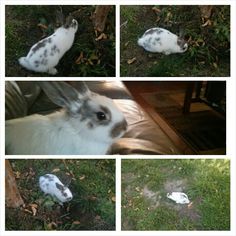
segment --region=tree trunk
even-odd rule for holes
[[[106,22],[107,16],[112,7],[113,6],[107,5],[100,5],[96,6],[96,7],[95,11],[93,15],[94,29],[99,32],[103,32],[104,31]]]
[[[17,186],[12,168],[11,167],[9,160],[5,160],[5,191],[6,203],[7,207],[15,208],[19,207],[24,204],[23,199],[22,199]]]

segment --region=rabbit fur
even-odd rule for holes
[[[46,194],[48,194],[56,198],[59,202],[60,203],[68,202],[68,201],[72,200],[73,196],[69,188],[62,183],[56,175],[50,174],[46,174],[42,176],[40,176],[39,181],[39,185],[41,190]]]
[[[127,128],[127,123],[123,114],[114,103],[112,99],[90,91],[85,83],[81,82],[75,82],[78,86],[79,91],[70,85],[64,82],[37,82],[50,99],[56,104],[63,108],[59,111],[46,115],[40,115],[36,114],[16,119],[6,121],[5,131],[6,153],[12,155],[16,154],[35,155],[53,155],[58,154],[62,155],[95,154],[105,155],[113,142],[124,134]]]
[[[37,43],[32,46],[26,57],[22,57],[18,60],[20,65],[28,70],[36,72],[44,72],[53,75],[57,74],[57,70],[55,67],[64,54],[70,49],[72,45],[74,40],[75,34],[78,28],[78,22],[74,19],[72,19],[70,25],[64,25],[59,28],[50,36],[46,38],[41,40]]]
[[[151,28],[144,33],[142,37],[138,39],[138,45],[142,47],[147,51],[155,53],[162,53],[166,55],[172,54],[175,53],[183,53],[188,50],[188,45],[186,41],[183,39],[174,34],[167,30],[162,28]]]

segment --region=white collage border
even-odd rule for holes
[[[191,235],[196,236],[200,235],[205,236],[236,236],[236,193],[235,189],[236,183],[236,146],[235,142],[236,138],[236,84],[235,80],[236,72],[236,0],[156,0],[115,0],[111,1],[107,0],[97,0],[99,1],[89,0],[86,1],[78,0],[0,0],[0,90],[0,182],[0,236],[25,235],[41,235],[39,236],[48,235],[84,235],[88,236],[93,235],[112,235],[116,236],[145,235],[158,235],[162,236],[179,235],[183,236]],[[148,81],[161,80],[165,81],[208,80],[213,80],[226,81],[227,85],[227,143],[227,155],[211,156],[198,156],[194,155],[188,156],[177,156],[173,155],[159,156],[132,156],[132,159],[171,159],[180,158],[185,159],[190,158],[194,159],[207,158],[215,158],[222,159],[229,158],[231,163],[231,231],[121,231],[121,160],[120,156],[81,156],[75,157],[80,159],[93,158],[116,158],[116,231],[26,231],[5,231],[5,168],[5,158],[9,158],[14,159],[14,156],[5,156],[5,106],[5,80],[30,80],[32,78],[14,77],[5,77],[5,5],[99,5],[116,5],[116,78],[107,78],[109,80],[140,80]],[[119,16],[120,5],[157,5],[231,5],[231,77],[195,77],[197,78],[189,77],[184,78],[180,77],[158,78],[140,77],[134,77],[130,78],[126,77],[119,78],[120,50],[120,14]],[[35,159],[39,158],[43,159],[54,158],[71,158],[71,156],[27,156],[26,158]],[[57,80],[91,80],[91,78],[75,78],[71,77],[65,78],[56,77]],[[32,80],[54,80],[50,77],[45,78],[35,77]],[[105,78],[92,78],[92,80],[104,80]],[[124,159],[129,158],[125,155]],[[26,157],[22,156],[22,160]]]

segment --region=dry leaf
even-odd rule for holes
[[[49,28],[45,25],[41,23],[40,22],[37,26],[46,30],[47,29]]]
[[[18,179],[20,178],[21,173],[18,171],[16,171],[15,174],[15,178]]]
[[[79,57],[77,59],[75,63],[77,64],[81,64],[83,61],[83,52],[81,52]]]
[[[75,221],[71,224],[78,225],[80,224],[80,221]]]
[[[28,210],[29,209],[24,209],[25,212],[32,214],[32,211]]]
[[[128,60],[127,62],[129,65],[135,62],[136,61],[136,57],[133,58]]]
[[[49,230],[53,230],[53,229],[57,228],[57,224],[54,222],[52,222],[48,224],[47,227]]]
[[[107,39],[107,35],[105,33],[101,33],[95,40],[95,41],[99,41],[103,39]]]
[[[116,202],[116,197],[114,196],[111,198],[113,202]]]
[[[157,12],[157,14],[161,12],[161,10],[159,8],[155,7],[152,8],[152,9],[156,14]]]
[[[128,42],[126,42],[124,46],[127,47],[130,42],[129,40]]]
[[[61,170],[58,168],[53,169],[51,172],[54,173],[59,172]]]
[[[218,66],[216,63],[215,63],[213,63],[214,68],[216,68],[217,70]]]
[[[79,177],[80,180],[84,180],[85,179],[85,175],[83,175]]]
[[[140,188],[138,187],[136,187],[135,190],[139,192],[140,192]]]
[[[205,23],[200,26],[205,27],[209,25],[210,27],[212,24],[211,20],[208,19]]]

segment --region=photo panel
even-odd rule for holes
[[[132,159],[126,160],[122,159],[122,172],[121,176],[122,186],[122,230],[127,231],[195,231],[230,231],[230,159]]]
[[[128,155],[132,154],[147,155],[226,155],[226,81],[209,81],[126,81],[122,82],[114,81],[66,81],[6,81],[5,102],[6,102],[5,145],[7,155],[110,155],[117,154]]]
[[[121,5],[120,10],[120,19],[121,23],[120,34],[120,75],[124,77],[230,77],[230,5],[176,5]]]
[[[111,5],[93,6],[95,5],[5,5],[5,34],[6,38],[5,69],[7,77],[47,77],[51,76],[66,77],[115,77],[115,6]]]
[[[6,159],[5,164],[6,171],[5,182],[6,205],[5,212],[5,231],[14,231],[18,230],[25,231],[47,231],[51,230],[58,231],[94,230],[111,231],[115,230],[115,169],[115,159],[75,159]]]

